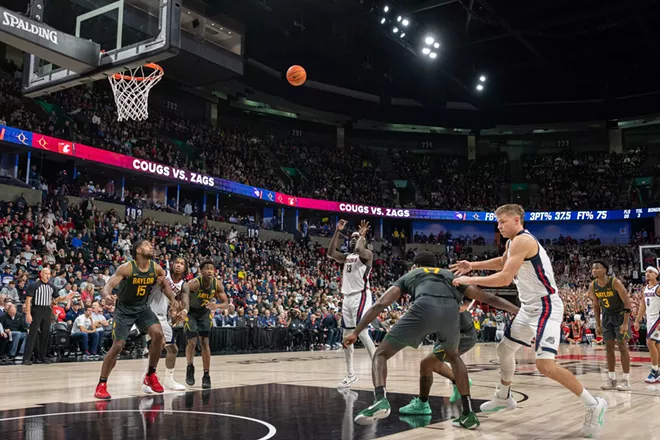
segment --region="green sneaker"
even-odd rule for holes
[[[480,426],[480,422],[475,412],[471,412],[467,415],[461,415],[458,419],[453,420],[452,424],[453,426],[470,430],[474,430]]]
[[[459,391],[455,384],[454,386],[453,384],[453,391],[451,396],[449,400],[450,403],[453,404],[460,400],[461,396]],[[469,385],[471,388],[472,384],[472,380],[470,379],[469,379]]]
[[[363,410],[355,417],[354,422],[363,425],[368,425],[373,424],[376,420],[381,419],[388,417],[391,411],[391,407],[389,402],[387,398],[383,398],[374,402],[371,406]]]
[[[399,414],[410,415],[428,415],[432,414],[431,408],[428,402],[422,402],[419,397],[413,399],[409,404],[399,409]]]
[[[432,415],[404,415],[399,417],[400,421],[404,422],[414,429],[428,426],[432,420]]]

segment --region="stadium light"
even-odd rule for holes
[[[382,18],[380,22],[381,24],[385,24],[386,20],[385,18]]]
[[[400,38],[406,37],[404,36],[406,35],[405,32],[403,32],[400,34]]]
[[[480,84],[476,86],[476,88],[478,91],[482,91],[484,88],[482,84]]]
[[[435,59],[437,56],[438,55],[434,52],[430,52],[429,55],[430,58]]]
[[[401,22],[402,18],[403,17],[399,16],[397,18],[397,22]]]
[[[402,21],[403,26],[407,27],[409,24],[409,20],[404,18]]]
[[[430,36],[427,36],[425,39],[425,43],[428,45],[432,45],[434,42],[434,38]]]
[[[431,51],[430,50],[430,49],[426,47],[422,49],[422,53],[425,55],[429,55]]]
[[[387,5],[385,5],[383,11],[384,9],[384,11],[386,14],[389,10],[389,6]]]
[[[433,45],[433,46],[435,49],[439,49],[440,45],[440,43],[436,42]]]
[[[481,76],[480,76],[479,80],[480,82],[484,82],[486,81],[486,77],[483,75]]]
[[[394,27],[392,31],[392,32],[396,34],[397,32],[398,34],[399,29],[396,27]]]

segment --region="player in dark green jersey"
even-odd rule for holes
[[[419,397],[414,398],[411,403],[399,409],[400,414],[407,415],[418,415],[429,416],[427,424],[430,423],[431,408],[428,402],[428,398],[433,381],[433,373],[438,374],[452,381],[454,385],[452,394],[449,400],[452,404],[460,400],[461,396],[456,384],[453,372],[445,363],[446,357],[444,346],[441,342],[436,342],[432,352],[420,362],[420,388]],[[470,309],[476,300],[501,310],[507,311],[514,314],[518,314],[519,308],[510,302],[497,296],[479,289],[470,289],[471,301],[467,300],[460,306],[460,338],[458,350],[461,356],[470,350],[476,345],[477,335]]]
[[[202,380],[202,388],[209,389],[211,385],[209,372],[210,368],[211,354],[209,343],[209,334],[212,327],[213,313],[216,309],[223,309],[228,307],[229,302],[221,281],[216,276],[216,270],[212,260],[204,260],[200,266],[200,276],[184,284],[181,293],[181,298],[185,316],[184,321],[184,328],[187,334],[187,340],[186,355],[188,364],[186,378],[186,383],[191,387],[195,383],[193,362],[198,338],[201,342],[204,373]],[[220,300],[219,304],[214,300]]]
[[[175,305],[175,297],[168,283],[164,282],[166,273],[162,267],[152,260],[153,256],[153,246],[148,240],[137,240],[133,246],[132,252],[134,260],[121,265],[102,289],[102,296],[108,301],[112,295],[113,289],[117,288],[115,312],[112,328],[113,345],[106,355],[102,367],[100,379],[94,396],[101,399],[110,399],[111,395],[107,391],[107,380],[116,363],[117,358],[123,349],[127,338],[133,325],[137,326],[140,331],[148,334],[152,341],[149,353],[149,368],[141,389],[146,393],[162,393],[163,389],[155,373],[165,343],[162,328],[157,317],[153,312],[148,304],[148,297],[154,284],[159,284],[171,303]]]
[[[593,302],[596,325],[596,334],[604,338],[606,345],[608,372],[608,380],[606,384],[600,387],[604,390],[630,391],[629,375],[630,371],[630,356],[628,348],[628,342],[630,329],[629,318],[631,311],[631,303],[626,289],[622,282],[613,276],[608,276],[609,267],[608,263],[602,260],[595,260],[592,266],[592,275],[595,279],[589,286],[588,292]],[[617,384],[615,368],[616,361],[615,354],[615,342],[618,343],[623,372],[623,380]]]
[[[366,328],[382,311],[400,298],[404,294],[410,295],[413,302],[411,307],[390,331],[376,351],[372,363],[372,374],[375,390],[375,402],[356,416],[355,422],[361,424],[369,424],[386,417],[390,414],[390,404],[386,397],[387,360],[406,346],[417,348],[427,335],[435,334],[437,342],[441,344],[444,350],[444,359],[451,364],[457,387],[461,395],[463,410],[461,416],[453,421],[454,426],[470,429],[475,429],[481,424],[471,406],[468,376],[466,366],[460,358],[460,317],[459,304],[463,302],[464,295],[473,299],[478,288],[471,286],[453,286],[454,275],[449,271],[437,267],[437,258],[433,253],[423,251],[414,258],[412,270],[397,280],[365,314],[354,331],[344,338],[344,346],[354,344],[360,332]]]

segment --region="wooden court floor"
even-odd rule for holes
[[[406,349],[390,361],[387,390],[394,400],[392,413],[382,426],[367,430],[351,424],[349,419],[371,402],[370,360],[364,350],[356,350],[355,367],[360,379],[351,389],[356,392],[349,396],[338,393],[334,388],[344,375],[345,365],[342,351],[326,351],[220,356],[213,356],[211,372],[213,395],[204,397],[201,390],[201,358],[196,358],[197,384],[182,398],[191,404],[169,415],[157,406],[150,421],[162,425],[160,431],[144,438],[169,438],[164,423],[175,423],[173,418],[187,417],[184,411],[195,409],[199,414],[244,415],[243,419],[267,422],[276,430],[262,433],[263,427],[232,425],[233,433],[211,434],[210,428],[191,437],[246,439],[288,438],[304,435],[320,440],[327,439],[379,438],[396,439],[577,439],[583,418],[583,406],[575,396],[536,372],[531,350],[520,350],[513,388],[520,407],[515,411],[480,417],[482,424],[477,431],[465,431],[451,427],[451,418],[457,416],[459,409],[447,402],[452,389],[446,380],[437,376],[432,391],[435,421],[428,426],[414,429],[400,421],[396,405],[404,403],[417,394],[419,361],[431,350],[430,346],[418,350]],[[115,422],[124,420],[130,425],[135,412],[143,411],[146,397],[139,390],[139,381],[147,360],[118,361],[107,387],[114,397],[110,404],[119,406],[98,406],[93,397],[101,362],[93,362],[24,366],[0,366],[0,438],[13,439],[37,438],[27,435],[26,419],[47,418],[49,424],[57,418],[44,416],[51,412],[77,414],[83,418],[94,412],[106,410],[115,417]],[[648,354],[632,352],[631,392],[601,391],[600,386],[606,378],[605,353],[603,348],[562,345],[558,361],[571,370],[592,393],[606,398],[610,405],[601,439],[639,438],[660,440],[660,386],[645,385],[644,379],[648,373]],[[474,399],[489,400],[499,377],[494,344],[480,344],[464,356],[473,382],[472,395]],[[176,380],[185,384],[185,358],[178,358]],[[63,426],[59,434],[45,434],[43,438],[73,438]],[[169,400],[171,410],[174,392],[155,398]],[[124,439],[143,438],[126,432]],[[164,373],[164,361],[158,366],[161,377]]]

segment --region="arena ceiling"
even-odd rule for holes
[[[659,64],[658,60],[660,29],[656,24],[660,11],[660,0],[400,0],[394,1],[346,0],[209,0],[207,13],[211,16],[225,14],[245,24],[247,29],[245,57],[283,72],[292,64],[301,64],[307,69],[310,79],[383,97],[411,98],[427,108],[442,109],[449,102],[469,103],[487,113],[515,113],[520,104],[559,105],[578,104],[583,106],[572,110],[577,115],[588,113],[590,119],[613,119],[620,116],[630,97],[642,100],[624,113],[653,113],[657,100]],[[421,53],[424,38],[432,34],[442,44],[434,61]],[[406,38],[400,38],[391,31],[399,14],[409,19]],[[488,76],[481,93],[474,89],[481,74]],[[280,83],[283,93],[288,93],[286,84]],[[252,70],[248,68],[245,74],[249,80]]]

